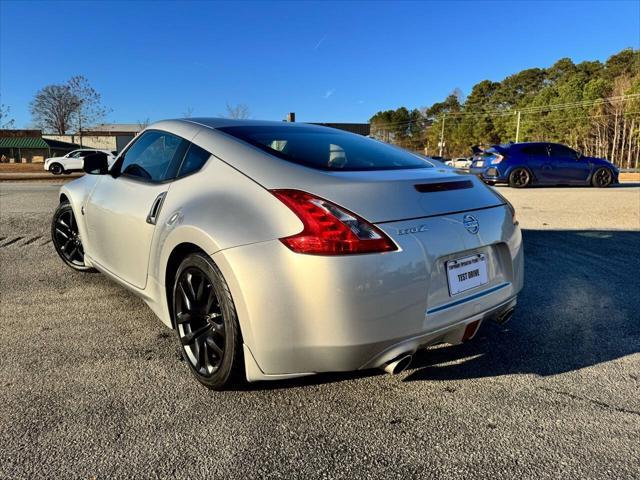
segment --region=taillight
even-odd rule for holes
[[[505,157],[499,154],[494,154],[495,158],[493,158],[490,162],[491,165],[495,165],[500,163],[504,158]]]
[[[303,224],[303,229],[300,233],[280,239],[285,245],[293,251],[299,253],[322,255],[336,255],[384,252],[397,250],[396,245],[379,229],[353,213],[326,200],[302,191],[281,189],[270,191],[297,215]]]

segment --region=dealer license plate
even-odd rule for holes
[[[484,254],[478,254],[466,257],[446,262],[446,267],[449,290],[451,296],[458,294],[465,291],[488,283],[487,264],[486,258]]]

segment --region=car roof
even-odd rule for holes
[[[172,122],[176,122],[199,125],[211,128],[218,129],[227,127],[256,126],[275,126],[279,127],[303,129],[311,131],[325,131],[329,130],[335,132],[336,129],[330,127],[312,124],[295,122],[279,121],[254,120],[248,119],[234,119],[211,117],[196,117],[194,118],[187,118],[167,120],[159,123]],[[148,127],[153,129],[153,124]]]

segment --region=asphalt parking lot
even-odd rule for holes
[[[504,326],[484,325],[475,341],[456,347],[435,347],[420,353],[409,370],[394,377],[376,371],[314,377],[286,382],[257,384],[235,391],[211,392],[196,384],[181,359],[176,340],[141,301],[99,274],[74,273],[58,259],[49,240],[49,220],[57,202],[57,185],[2,183],[0,195],[0,478],[355,478],[640,478],[640,201],[640,184],[625,184],[611,189],[569,188],[498,189],[514,203],[525,235],[526,283],[513,321]]]

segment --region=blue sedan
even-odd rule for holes
[[[585,156],[564,145],[544,142],[530,143],[513,143],[501,145],[495,145],[475,155],[470,170],[488,184],[506,183],[515,188],[523,188],[534,184],[555,185],[590,185],[596,187],[605,187],[618,182],[619,169],[610,162],[603,159]]]

